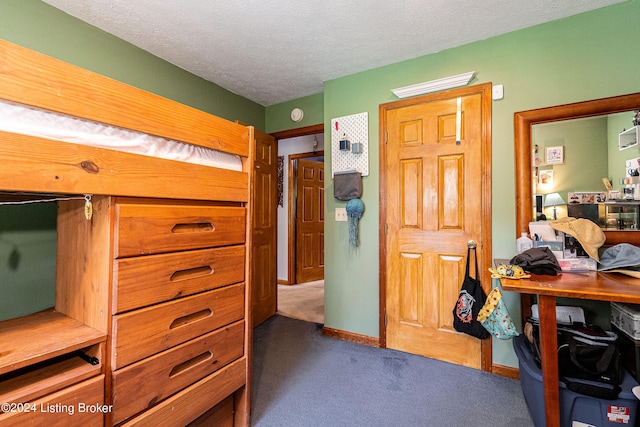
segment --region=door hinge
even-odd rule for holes
[[[385,235],[389,234],[388,233],[388,223],[386,223],[385,226]]]
[[[385,313],[384,318],[384,325],[386,329],[388,322],[388,320],[387,315]]]
[[[386,130],[385,133],[385,144],[389,143],[388,142],[388,130]]]

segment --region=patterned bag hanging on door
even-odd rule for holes
[[[500,339],[506,340],[519,335],[507,309],[506,305],[503,300],[499,287],[494,287],[487,298],[485,303],[481,310],[477,318],[484,328],[494,336]]]
[[[453,325],[456,331],[463,332],[480,339],[488,338],[490,334],[477,320],[478,313],[485,302],[486,298],[480,282],[477,278],[478,273],[477,262],[476,249],[473,248],[476,269],[475,270],[476,278],[471,278],[469,272],[469,265],[472,248],[468,248],[466,270],[465,275],[461,289],[453,311]]]

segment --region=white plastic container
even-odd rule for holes
[[[639,383],[625,369],[617,400],[607,400],[589,396],[572,391],[567,388],[564,382],[559,382],[560,425],[569,427],[586,426],[594,427],[615,426],[635,426],[636,422],[639,402],[632,390]],[[536,427],[546,426],[546,420],[542,371],[536,363],[535,357],[525,336],[522,334],[512,339],[515,352],[518,358],[520,381],[524,397],[533,421]]]
[[[517,253],[520,254],[525,251],[532,248],[533,246],[533,240],[528,237],[526,232],[522,232],[520,237],[516,240],[517,246]]]
[[[619,303],[611,302],[611,323],[626,334],[633,340],[640,340],[640,305]]]

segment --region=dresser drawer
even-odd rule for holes
[[[104,415],[111,411],[111,407],[104,405],[104,374],[66,388],[24,405],[11,412],[0,413],[0,424],[4,427],[22,427],[28,425],[54,427],[65,427],[73,425],[92,426],[99,426],[103,424]]]
[[[200,337],[116,371],[112,374],[113,412],[113,423],[118,423],[152,406],[173,394],[198,381],[243,356],[244,330],[244,322],[240,321]]]
[[[200,415],[246,385],[247,367],[247,359],[243,357],[214,373],[168,398],[136,417],[122,424],[121,427],[156,427],[161,425],[165,427],[183,427]]]
[[[116,260],[114,265],[114,277],[113,314],[162,302],[231,284],[244,281],[245,246],[232,246],[226,247],[128,258]]]
[[[145,308],[114,316],[112,325],[113,333],[112,369],[118,369],[146,357],[241,319],[244,317],[244,297],[245,286],[241,283]]]
[[[208,427],[212,426],[221,427],[234,427],[234,396],[232,395],[222,401],[192,422],[187,425],[187,427]]]
[[[245,243],[246,208],[242,207],[173,204],[158,204],[116,203],[116,229],[114,257],[124,257],[151,254],[218,246],[224,246]]]

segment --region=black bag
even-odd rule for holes
[[[624,370],[618,344],[617,334],[610,331],[605,331],[594,325],[578,325],[571,327],[558,327],[558,368],[561,381],[565,383],[568,389],[578,393],[598,398],[612,400],[617,399],[621,389],[619,385],[622,381],[624,376]],[[539,355],[540,346],[539,341],[539,334],[535,327],[537,322],[534,322],[534,333],[536,349]]]
[[[471,254],[471,247],[468,250],[465,277],[457,300],[453,312],[453,325],[456,331],[463,332],[480,339],[484,339],[490,336],[489,332],[477,320],[478,313],[485,303],[486,296],[482,288],[480,280],[471,278],[469,272],[469,261]],[[475,273],[477,278],[478,273],[477,262],[477,258],[475,248],[473,248],[476,268]]]
[[[582,379],[616,385],[621,384],[624,374],[624,370],[617,341],[617,335],[613,332],[607,332],[590,327],[589,329],[583,328],[578,329],[560,328],[558,352],[560,373],[566,377]]]

